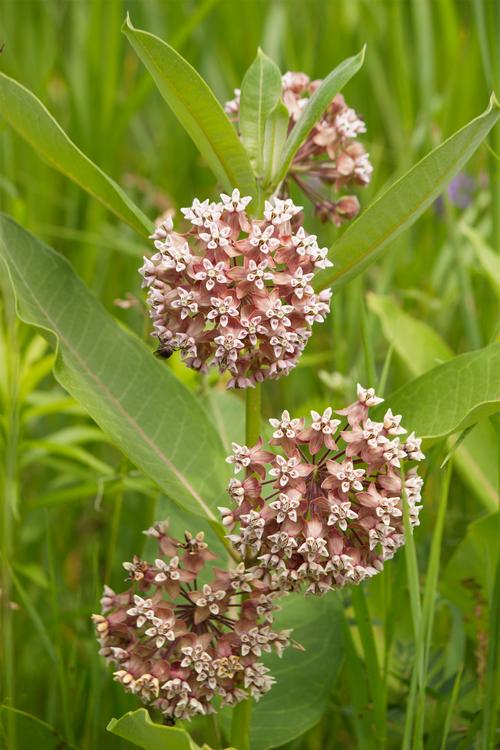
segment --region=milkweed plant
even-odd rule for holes
[[[92,615],[100,652],[117,683],[143,707],[111,722],[109,729],[144,748],[195,747],[190,726],[211,746],[249,750],[253,705],[273,690],[277,679],[269,654],[288,655],[288,664],[306,664],[307,650],[279,615],[289,596],[311,599],[348,596],[364,581],[377,576],[412,536],[423,504],[422,438],[429,434],[414,402],[434,398],[435,410],[449,394],[429,383],[384,401],[373,382],[359,384],[350,404],[332,403],[319,412],[261,414],[261,392],[268,380],[285,379],[298,364],[309,340],[335,309],[335,292],[376,260],[386,244],[412,223],[446,186],[499,118],[494,98],[485,113],[465,126],[392,185],[367,208],[363,208],[363,188],[369,184],[374,170],[364,139],[369,125],[340,92],[364,63],[364,49],[315,81],[305,72],[284,72],[260,50],[231,99],[221,105],[202,78],[173,48],[154,35],[134,28],[128,18],[123,31],[152,75],[160,91],[214,173],[219,187],[209,196],[193,196],[190,205],[155,219],[146,217],[117,184],[78,150],[35,96],[4,74],[0,80],[3,116],[48,161],[87,190],[143,237],[144,259],[140,271],[156,353],[107,320],[67,263],[6,216],[1,219],[2,253],[25,320],[53,332],[59,344],[58,377],[124,452],[180,505],[209,520],[209,533],[192,527],[179,536],[163,518],[145,531],[151,556],[132,554],[123,564],[125,582],[118,592],[105,585],[98,613]],[[233,442],[230,456],[222,456],[212,427],[196,396],[176,383],[167,361],[175,351],[187,368],[214,376],[246,402],[245,443]],[[90,330],[76,334],[51,302],[51,290],[40,303],[36,262],[41,262],[56,284],[65,284]],[[88,365],[114,335],[120,375],[90,372]],[[309,227],[314,214],[322,223],[348,226],[331,248]],[[156,408],[146,416],[138,394],[151,395]],[[162,400],[171,391],[169,416],[162,415]],[[180,440],[192,459],[178,458]],[[78,357],[71,351],[77,334]]]

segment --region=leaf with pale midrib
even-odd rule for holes
[[[92,417],[122,451],[170,496],[193,512],[215,519],[213,511],[224,494],[225,462],[221,441],[205,411],[192,393],[182,385],[165,364],[157,360],[140,340],[118,324],[84,285],[65,258],[52,250],[7,217],[0,215],[0,255],[6,263],[16,294],[20,316],[26,322],[41,328],[53,343],[56,337],[58,349],[55,372],[59,381],[88,411]]]

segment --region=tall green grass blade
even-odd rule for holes
[[[360,658],[356,650],[347,618],[344,612],[342,621],[346,655],[345,668],[346,676],[348,681],[353,709],[350,717],[353,724],[359,747],[368,750],[375,750],[376,746],[371,723],[371,714],[369,710],[369,697],[365,672]]]
[[[58,733],[55,728],[39,718],[21,710],[5,705],[0,705],[0,719],[6,715],[12,719],[15,723],[20,750],[27,750],[27,748],[37,748],[40,750],[77,750],[77,748]]]
[[[440,747],[440,750],[446,750],[448,737],[451,727],[454,712],[459,694],[463,671],[462,667],[457,673],[448,705],[446,713]]]
[[[406,710],[405,725],[403,741],[403,750],[409,750],[412,746],[412,739],[416,722],[417,702],[417,696],[424,682],[424,646],[422,634],[422,608],[420,596],[420,584],[415,541],[410,521],[409,509],[405,489],[402,492],[405,541],[404,551],[405,555],[406,571],[415,646],[414,664]],[[403,472],[401,472],[403,487],[405,479]]]
[[[304,142],[317,121],[319,120],[334,97],[360,69],[364,61],[365,47],[358,54],[343,61],[326,77],[310,99],[289,135],[282,152],[276,174],[274,176],[269,187],[270,193],[280,184],[285,177],[299,148]]]
[[[23,320],[40,328],[58,348],[55,373],[59,381],[86,409],[104,431],[110,435],[117,446],[168,494],[194,512],[215,519],[212,508],[219,504],[223,486],[223,452],[219,438],[206,413],[191,393],[149,351],[141,342],[122,328],[100,305],[76,275],[66,260],[10,220],[0,217],[0,255],[6,263],[17,297],[19,313]]]
[[[470,242],[485,273],[489,279],[496,294],[500,299],[500,257],[489,245],[477,231],[462,221],[457,227]]]
[[[57,657],[47,629],[37,609],[31,601],[29,596],[10,566],[9,571],[13,582],[23,606],[30,618],[34,627],[37,632],[49,658],[55,665],[57,661]]]
[[[122,29],[138,55],[154,79],[161,94],[194,142],[225,190],[239,188],[244,194],[254,196],[256,192],[255,180],[248,156],[234,128],[222,107],[207,84],[189,63],[167,43],[150,33],[134,28],[128,15]]]
[[[423,747],[424,733],[425,702],[432,634],[439,570],[440,557],[448,500],[449,489],[452,470],[452,463],[450,462],[444,476],[436,521],[434,526],[430,553],[426,575],[422,605],[421,631],[418,635],[417,650],[423,649],[422,659],[423,663],[423,670],[422,679],[418,688],[418,700],[415,721],[415,728],[414,747]]]
[[[483,720],[481,743],[481,750],[490,750],[496,746],[495,736],[498,730],[497,724],[500,682],[499,678],[500,673],[499,659],[500,655],[500,556],[499,554],[494,572],[494,578],[489,601],[488,636],[488,648],[484,699]]]
[[[97,199],[113,213],[143,236],[147,236],[152,228],[152,223],[125,193],[119,185],[88,158],[70,139],[38,98],[22,85],[0,72],[0,114],[39,154],[48,164],[64,174]]]
[[[386,704],[386,694],[384,680],[380,668],[370,614],[363,588],[355,585],[352,590],[352,601],[356,619],[356,623],[363,648],[371,697],[374,706],[373,713],[376,732],[375,741],[378,748],[386,747],[387,733]]]
[[[315,287],[319,290],[330,286],[337,289],[355,277],[378,258],[385,246],[413,224],[444,189],[453,177],[463,166],[482,142],[500,117],[500,106],[493,94],[489,106],[483,114],[473,120],[426,156],[371,204],[331,248],[330,258],[335,265],[332,269],[322,272],[318,277]]]

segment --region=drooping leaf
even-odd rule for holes
[[[364,62],[365,47],[358,54],[343,61],[324,79],[322,83],[310,98],[302,113],[290,133],[285,143],[279,160],[279,164],[271,184],[271,190],[277,187],[285,177],[295,155],[316,123],[321,117],[335,96],[359,70]]]
[[[405,364],[411,374],[415,377],[431,369],[441,362],[450,360],[453,356],[452,350],[434,329],[406,313],[388,296],[368,294],[368,304],[370,309],[380,320],[385,337]],[[493,511],[498,504],[498,472],[496,468],[498,460],[494,430],[487,419],[477,424],[454,451],[455,467],[460,475],[489,511]]]
[[[289,114],[284,102],[280,99],[273,110],[270,114],[265,125],[264,140],[263,173],[264,184],[270,182],[273,178],[278,168],[280,155],[287,135],[289,120]]]
[[[246,195],[255,195],[255,181],[249,158],[234,128],[222,107],[207,84],[190,64],[168,44],[151,33],[134,28],[128,15],[122,29],[140,58],[152,76],[161,94],[193,141],[226,191],[236,187]]]
[[[434,441],[459,431],[500,410],[500,343],[495,343],[485,348],[460,355],[432,369],[401,387],[386,399],[386,402],[375,410],[375,419],[381,414],[384,408],[390,407],[394,413],[403,414],[405,425],[419,436]]]
[[[184,729],[157,724],[152,721],[146,709],[142,708],[129,712],[118,719],[112,718],[107,727],[108,731],[123,738],[144,750],[197,750],[198,747]]]
[[[471,243],[476,253],[478,259],[484,271],[488,277],[496,293],[500,298],[500,257],[493,250],[479,233],[478,231],[469,226],[464,222],[459,222],[459,228],[465,236]]]
[[[224,492],[224,454],[219,437],[205,411],[193,395],[175,377],[165,365],[157,360],[139,339],[122,328],[84,285],[66,260],[8,218],[0,215],[0,256],[5,262],[16,294],[19,314],[24,321],[38,327],[57,347],[55,374],[62,386],[83,405],[104,432],[110,435],[116,445],[172,498],[195,513],[214,518],[211,508],[217,507]]]
[[[5,722],[6,725],[9,719],[14,723],[16,735],[16,750],[32,750],[35,748],[38,750],[76,750],[75,746],[70,743],[61,736],[58,731],[48,724],[37,717],[25,712],[6,705],[0,705],[0,747],[3,747],[1,732],[1,724]],[[9,750],[6,746],[4,750]]]
[[[473,120],[426,156],[375,200],[332,246],[329,256],[335,266],[319,274],[315,285],[318,290],[329,287],[338,288],[356,276],[377,259],[386,245],[414,223],[425,210],[445,188],[453,177],[464,165],[485,138],[500,116],[500,107],[493,94],[489,106],[483,114]]]
[[[256,58],[247,71],[242,81],[241,90],[239,118],[239,128],[244,145],[257,174],[262,176],[263,170],[263,157],[266,123],[271,113],[275,108],[280,98],[282,87],[281,73],[277,65],[259,49]]]
[[[39,154],[44,161],[71,179],[106,206],[113,213],[128,224],[141,235],[148,236],[153,224],[133,202],[113,179],[107,175],[85,155],[80,150],[70,139],[38,98],[21,84],[0,72],[0,114]]]
[[[370,310],[377,315],[381,322],[385,337],[394,346],[396,351],[413,375],[418,375],[435,366],[453,357],[453,352],[443,339],[430,327],[403,311],[391,297],[373,294],[369,294],[367,300]]]
[[[343,646],[340,599],[334,593],[321,598],[292,594],[281,601],[282,610],[276,617],[275,628],[293,628],[292,638],[301,644],[306,651],[301,652],[291,648],[286,649],[281,659],[274,655],[264,659],[277,683],[253,708],[251,731],[251,750],[264,750],[282,745],[301,735],[319,721],[328,704],[330,693],[337,679],[343,657]]]

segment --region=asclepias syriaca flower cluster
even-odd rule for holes
[[[115,680],[172,724],[264,695],[275,683],[264,656],[273,651],[280,655],[292,643],[290,630],[275,631],[273,624],[278,599],[292,592],[318,596],[374,576],[405,542],[405,503],[411,529],[418,524],[423,483],[416,466],[423,457],[420,440],[402,426],[400,415],[370,411],[384,400],[358,384],[357,401],[342,409],[311,413],[311,420],[292,417],[287,410],[271,422],[271,436],[266,446],[262,437],[253,445],[233,444],[233,454],[227,458],[235,473],[228,486],[232,507],[219,507],[228,550],[235,561],[225,570],[212,566],[215,557],[201,533],[175,540],[164,521],[144,532],[157,541],[160,555],[151,563],[138,557],[124,564],[131,585],[119,594],[105,586],[101,614],[93,617],[103,657],[113,665]],[[167,357],[178,350],[185,365],[204,374],[213,368],[228,375],[226,387],[252,389],[265,380],[287,375],[296,365],[316,323],[322,323],[330,310],[331,290],[314,292],[315,274],[331,265],[327,251],[302,225],[302,209],[289,198],[289,181],[293,179],[312,203],[319,217],[339,224],[357,215],[360,203],[354,195],[327,197],[317,189],[331,185],[337,194],[348,186],[369,184],[372,169],[367,152],[357,139],[366,130],[363,120],[337,94],[298,149],[278,194],[267,199],[259,216],[251,215],[250,198],[236,189],[215,201],[194,199],[192,205],[181,209],[186,225],[174,228],[172,217],[159,221],[151,237],[156,252],[140,268],[160,355]],[[288,111],[290,132],[320,85],[302,73],[286,73],[282,78],[282,100]],[[225,109],[239,120],[239,92]],[[248,441],[257,439],[258,430],[247,426]],[[253,397],[251,389],[247,395],[247,408]]]
[[[330,406],[321,414],[313,411],[311,424],[284,411],[279,419],[269,419],[273,434],[266,449],[261,438],[255,446],[233,445],[233,454],[226,459],[236,471],[228,489],[234,507],[220,507],[223,523],[230,531],[227,538],[242,559],[229,570],[214,568],[211,582],[199,584],[207,564],[215,559],[201,533],[179,541],[168,534],[168,525],[160,522],[145,533],[157,540],[160,555],[152,564],[138,557],[123,564],[132,584],[123,594],[105,587],[101,614],[93,616],[102,654],[115,668],[114,678],[146,704],[160,711],[169,722],[215,712],[217,706],[234,705],[250,696],[257,700],[272,687],[274,679],[260,657],[274,650],[279,656],[290,643],[291,630],[272,630],[276,599],[292,591],[320,595],[376,575],[404,542],[403,502],[407,503],[411,528],[419,523],[422,480],[415,465],[424,458],[420,439],[406,433],[399,416],[387,409],[381,422],[370,419],[370,409],[383,402],[372,390],[358,385],[357,401],[334,413]]]
[[[331,291],[314,292],[312,282],[317,271],[332,265],[327,258],[327,248],[320,248],[315,235],[308,234],[300,224],[300,208],[291,201],[275,198],[265,202],[264,215],[260,220],[251,219],[246,210],[251,198],[243,197],[236,188],[230,196],[222,193],[220,202],[194,200],[192,206],[181,210],[191,227],[184,233],[174,231],[172,219],[162,223],[152,236],[156,251],[151,259],[146,258],[140,271],[149,290],[148,299],[155,335],[160,343],[160,352],[179,350],[184,361],[191,368],[207,373],[209,366],[230,374],[229,387],[250,387],[266,379],[275,379],[287,374],[293,369],[310,336],[313,323],[323,322],[330,308]]]
[[[380,421],[371,420],[369,410],[383,401],[372,390],[358,386],[358,401],[336,412],[342,419],[336,419],[330,406],[321,414],[313,411],[310,425],[303,419],[291,418],[287,410],[279,418],[270,420],[273,430],[269,448],[264,448],[262,440],[250,447],[233,444],[233,454],[226,460],[234,466],[235,474],[228,487],[234,507],[221,509],[224,524],[232,530],[228,537],[240,553],[262,571],[262,578],[272,589],[320,594],[350,583],[357,583],[380,572],[385,564],[404,543],[403,494],[408,504],[411,527],[418,525],[422,482],[415,464],[424,458],[420,448],[421,441],[413,434],[407,435],[399,416],[388,410]],[[239,480],[238,475],[246,470],[247,476]]]
[[[135,556],[131,562],[123,563],[132,585],[125,592],[116,593],[106,585],[101,601],[102,614],[93,616],[101,653],[114,668],[114,677],[123,687],[160,712],[171,724],[177,719],[191,719],[194,715],[214,713],[214,699],[219,707],[236,704],[250,695],[258,700],[275,682],[261,659],[262,654],[274,651],[280,655],[290,643],[290,630],[273,631],[272,626],[277,592],[258,579],[241,563],[228,571],[214,568],[211,583],[198,584],[207,563],[216,557],[209,549],[202,532],[194,536],[188,533],[182,542],[169,535],[167,524],[160,523],[144,532],[156,540],[160,554],[152,564]]]

